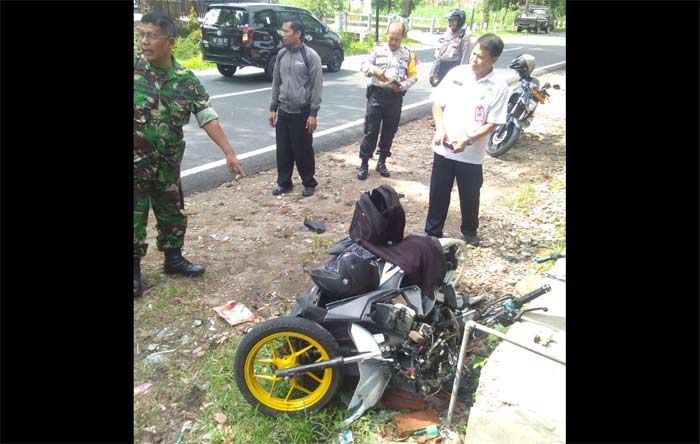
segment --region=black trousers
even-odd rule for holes
[[[378,87],[370,86],[367,96],[367,103],[364,127],[364,135],[360,147],[360,158],[365,159],[369,159],[373,157],[373,153],[377,145],[377,140],[380,135],[380,125],[381,127],[381,136],[379,140],[379,153],[380,157],[388,157],[392,154],[390,151],[394,136],[398,128],[400,120],[403,97],[403,93],[396,93],[390,90]]]
[[[313,141],[313,135],[308,133],[305,127],[309,115],[309,111],[293,114],[278,109],[276,127],[276,157],[278,177],[276,182],[283,187],[291,187],[294,163],[305,187],[314,187],[318,184],[314,177],[315,171],[315,157],[312,145]]]
[[[451,191],[456,177],[459,196],[462,222],[460,228],[461,232],[475,234],[478,227],[480,189],[483,183],[482,165],[472,164],[449,159],[434,153],[429,195],[429,206],[425,229],[427,234],[438,237],[442,237],[445,223],[449,208]]]

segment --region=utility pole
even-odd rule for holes
[[[472,11],[471,21],[470,26],[470,32],[473,33],[474,33],[473,25],[474,19],[474,13],[478,2],[479,1],[475,0],[473,4]]]
[[[380,0],[375,0],[376,2],[376,13],[375,32],[375,43],[379,43],[379,35],[378,28],[379,20]]]

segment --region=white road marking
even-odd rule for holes
[[[512,50],[522,49],[522,47],[516,47],[514,48],[505,49],[501,52],[514,51]]]
[[[266,87],[268,88],[263,88],[245,91],[233,93],[223,94],[212,96],[211,95],[210,99],[216,99],[240,95],[254,93],[264,91],[268,91],[272,89],[272,87]]]
[[[211,162],[192,168],[185,170],[181,172],[181,177],[185,177],[221,166],[226,165],[226,160],[222,159],[217,161]],[[364,118],[362,118],[315,133],[314,138],[320,137],[350,128],[364,123]],[[276,144],[275,144],[237,155],[238,160],[244,160],[253,157],[271,152],[276,149]],[[402,107],[402,112],[411,109],[432,103],[430,99],[407,105]],[[269,90],[272,88],[264,88],[257,90],[253,90],[211,97],[212,99],[220,97],[257,92],[265,90]],[[542,70],[560,65],[564,65],[567,61],[563,61],[536,69],[535,71]]]

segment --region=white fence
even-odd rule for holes
[[[336,14],[334,19],[330,18],[325,20],[326,24],[330,26],[337,32],[355,32],[362,36],[375,30],[376,14],[367,15],[358,13],[350,13],[343,11]],[[443,33],[447,28],[447,20],[443,17],[418,17],[410,16],[404,19],[396,15],[379,15],[379,27],[385,31],[390,23],[397,20],[404,20],[407,26],[407,30],[418,30],[433,33]],[[512,24],[508,25],[499,24],[496,17],[492,23],[474,23],[474,28],[482,31],[489,30],[496,32],[499,30],[515,30]],[[557,20],[554,28],[565,28],[566,21]]]

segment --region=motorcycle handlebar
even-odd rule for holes
[[[541,287],[527,294],[521,298],[514,298],[513,304],[516,308],[520,308],[525,304],[550,291],[551,289],[550,285],[546,284]]]

